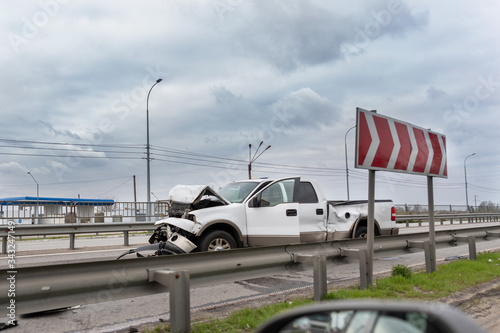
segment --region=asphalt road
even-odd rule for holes
[[[75,244],[75,250],[69,250],[69,238],[55,239],[24,240],[16,242],[16,267],[31,266],[36,266],[65,263],[73,262],[107,260],[114,259],[126,251],[148,244],[149,236],[143,234],[135,235],[131,233],[129,240],[129,246],[124,246],[121,234],[115,237],[94,235],[86,237],[77,237]],[[436,230],[468,228],[475,227],[491,226],[495,225],[500,226],[500,222],[445,225],[436,225]],[[402,226],[400,229],[400,234],[404,234],[422,232],[428,231],[428,225],[424,223],[421,227],[417,226],[407,228]],[[6,260],[0,260],[0,268],[6,268]],[[130,257],[134,257],[134,255],[130,255],[124,258]],[[0,258],[6,256],[0,254]]]
[[[127,331],[132,326],[136,327],[147,324],[155,325],[169,319],[169,293],[87,305],[60,312],[26,315],[19,317],[19,327],[10,328],[7,332],[106,332]],[[192,288],[191,296],[192,319],[220,317],[240,306],[253,306],[281,300],[298,295],[312,296],[312,268],[306,266],[302,266],[287,273],[266,278],[252,279],[202,288]],[[101,260],[112,258],[126,250],[122,238],[77,239],[77,249],[73,251],[67,250],[69,240],[42,240],[17,243],[17,264],[22,265],[44,264],[75,261]],[[340,285],[359,282],[359,264],[356,259],[343,258],[328,262],[328,281],[331,288]],[[400,264],[417,267],[425,264],[423,252],[400,255],[376,254],[374,265],[374,274],[388,274],[393,266]],[[468,254],[468,247],[463,245],[450,248],[437,249],[437,262],[444,262],[447,257]],[[500,249],[500,240],[477,242],[477,251],[488,251]],[[131,247],[144,244],[148,238],[144,236],[135,236],[130,239]],[[426,226],[421,228],[414,231],[425,231]],[[402,233],[411,231],[401,229]]]

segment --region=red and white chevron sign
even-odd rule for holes
[[[444,135],[369,111],[357,108],[357,114],[355,167],[360,168],[417,174],[447,178],[446,138]]]

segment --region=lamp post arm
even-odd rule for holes
[[[36,184],[37,192],[37,197],[35,213],[35,224],[38,224],[38,219],[39,201],[39,184],[35,178],[31,173],[30,171],[26,172],[30,175]]]
[[[265,147],[267,148],[265,149],[256,157],[251,161],[253,162],[259,158],[263,153],[271,147],[271,145],[267,146],[269,147]]]

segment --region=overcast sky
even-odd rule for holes
[[[329,199],[347,199],[345,146],[347,142],[351,199],[367,199],[368,170],[354,168],[355,130],[348,131],[355,123],[357,106],[446,135],[448,179],[435,178],[435,204],[465,205],[465,158],[470,205],[484,201],[500,202],[500,122],[498,116],[500,101],[500,45],[498,41],[500,4],[494,0],[466,1],[335,1],[327,0],[245,1],[241,0],[113,1],[42,0],[38,1],[2,1],[0,5],[1,48],[0,197],[36,196],[36,185],[28,170],[39,184],[40,196],[98,198],[133,201],[135,174],[138,201],[146,201],[146,113],[148,92],[158,78],[164,79],[152,89],[149,100],[152,198],[167,199],[169,190],[176,184],[209,184],[217,187],[229,181],[248,178],[249,143],[253,156],[260,141],[264,142],[259,152],[271,145],[253,164],[252,177],[282,177],[299,175],[320,181]],[[376,172],[376,198],[391,198],[396,203],[427,204],[426,176]]]

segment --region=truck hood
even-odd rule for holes
[[[169,200],[170,204],[169,211],[169,217],[187,218],[187,214],[191,211],[200,210],[206,208],[229,205],[231,203],[218,194],[208,186],[204,185],[177,185],[171,189],[169,193]]]
[[[227,200],[218,194],[212,189],[206,185],[176,185],[171,189],[169,193],[169,197],[170,201],[183,204],[193,204],[204,200],[219,201],[226,205],[230,203]]]

